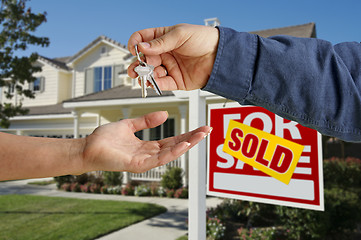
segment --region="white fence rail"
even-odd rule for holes
[[[137,173],[139,174],[134,173],[130,173],[130,178],[131,180],[146,181],[160,181],[162,176],[168,167],[181,167],[181,162],[180,158],[179,158],[175,160],[163,166],[162,166],[155,168],[143,173]],[[184,168],[183,171],[185,171]]]

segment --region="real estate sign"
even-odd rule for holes
[[[322,152],[321,135],[316,131],[280,117],[261,107],[249,106],[242,106],[236,103],[230,103],[225,107],[221,104],[208,104],[208,113],[209,125],[214,128],[208,139],[207,190],[208,195],[288,206],[319,210],[324,210],[323,191]]]

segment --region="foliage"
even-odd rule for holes
[[[214,217],[207,217],[206,232],[207,236],[207,240],[214,240],[223,239],[225,232],[226,228],[222,222],[216,216]]]
[[[338,187],[346,189],[361,188],[361,160],[356,158],[346,158],[346,160],[342,160],[338,158],[332,158],[324,161],[324,178],[325,188],[329,188]]]
[[[173,189],[166,189],[165,193],[168,198],[173,198],[174,196],[175,190]]]
[[[92,200],[36,196],[24,195],[4,195],[0,197],[0,219],[1,239],[59,239],[66,240],[81,239],[86,240],[97,239],[109,233],[165,212],[166,208],[155,204],[119,201],[97,200]]]
[[[161,182],[161,186],[166,189],[177,189],[182,187],[182,172],[183,172],[182,168],[176,167],[171,167],[173,168],[168,168],[164,174],[162,176]]]
[[[103,172],[104,183],[108,185],[112,185],[114,186],[118,185],[122,185],[123,179],[123,173],[121,172],[114,172],[107,171]]]
[[[137,196],[150,196],[151,194],[151,190],[149,186],[145,185],[138,185],[140,186],[136,186],[134,190],[134,195]]]
[[[72,175],[66,175],[62,176],[54,177],[54,179],[56,183],[57,188],[60,189],[64,183],[72,183],[74,180],[74,176]]]
[[[275,227],[259,228],[251,228],[249,229],[245,228],[241,227],[243,228],[238,229],[238,233],[240,237],[241,240],[272,240],[275,238],[277,230]]]
[[[121,194],[123,195],[130,196],[134,195],[134,191],[135,187],[131,184],[129,183],[121,189]]]
[[[19,52],[26,50],[29,45],[38,45],[44,47],[49,46],[49,39],[45,37],[38,37],[33,34],[40,25],[46,21],[46,12],[36,14],[32,12],[30,8],[26,8],[26,0],[1,0],[0,13],[0,62],[0,87],[5,87],[6,90],[4,91],[6,98],[11,99],[16,94],[19,96],[18,101],[22,96],[34,98],[34,93],[29,89],[24,89],[25,83],[30,83],[35,81],[34,73],[41,71],[40,67],[34,64],[38,58],[37,54],[33,53],[29,56],[18,57]],[[0,126],[6,128],[10,126],[9,118],[14,116],[27,114],[27,110],[23,109],[21,103],[0,103]],[[10,89],[14,89],[13,93]]]
[[[183,187],[178,189],[177,189],[174,194],[174,198],[188,198],[188,189]]]

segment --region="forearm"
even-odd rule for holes
[[[4,133],[0,133],[0,180],[26,179],[31,178],[47,177],[64,175],[69,174],[79,174],[84,172],[87,170],[83,160],[82,154],[84,143],[84,139],[61,139],[41,138],[18,136]]]
[[[241,104],[249,104],[261,106],[283,117],[293,120],[317,130],[324,134],[334,136],[349,141],[361,141],[361,44],[355,43],[350,43],[333,46],[328,42],[316,39],[305,39],[282,36],[265,39],[252,34],[240,33],[224,28],[220,28],[220,37],[217,55],[212,74],[205,89],[233,100],[237,101]]]

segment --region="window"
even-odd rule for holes
[[[86,84],[85,88],[85,92],[86,94],[96,92],[102,91],[108,89],[112,87],[112,66],[105,66],[103,67],[97,67],[91,68],[86,70],[85,75],[85,84]]]
[[[43,92],[45,87],[45,78],[43,77],[37,77],[35,81],[29,84],[29,89],[35,92]]]

